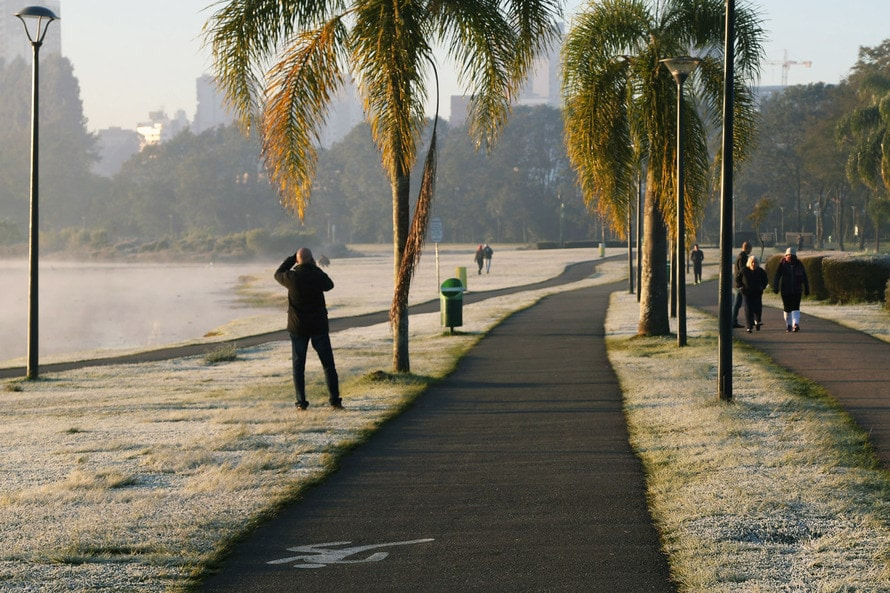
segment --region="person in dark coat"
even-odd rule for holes
[[[742,250],[739,254],[735,262],[734,272],[734,276],[738,275],[740,271],[746,267],[748,258],[752,249],[751,245],[748,241],[744,241],[742,245]],[[734,303],[732,316],[734,329],[743,327],[738,321],[738,315],[743,303],[743,296],[741,292],[737,291]]]
[[[477,274],[481,274],[483,268],[484,262],[484,248],[483,244],[479,244],[477,248],[474,256],[474,260],[478,267]]]
[[[318,267],[310,250],[304,247],[284,260],[274,274],[275,279],[288,290],[288,314],[287,328],[291,338],[292,350],[293,377],[297,398],[296,405],[302,411],[308,407],[305,391],[305,368],[307,351],[310,342],[318,355],[324,370],[326,384],[329,394],[329,404],[335,408],[342,408],[342,401],[340,397],[338,376],[329,335],[328,316],[324,293],[332,289],[334,284],[327,274]]]
[[[781,293],[783,304],[784,317],[786,325],[786,332],[796,332],[800,330],[800,305],[802,296],[809,296],[809,286],[806,271],[801,261],[797,258],[795,249],[789,247],[779,265],[772,285],[774,292]]]
[[[754,327],[758,332],[762,324],[762,295],[768,285],[768,278],[765,270],[759,266],[759,262],[755,256],[749,256],[746,267],[737,273],[735,278],[736,286],[743,295],[746,323],[746,332],[751,333]]]
[[[690,254],[690,258],[693,265],[694,279],[694,283],[698,284],[702,282],[702,266],[704,255],[698,244],[694,244]]]
[[[490,273],[491,262],[493,253],[493,250],[487,243],[483,245],[483,256],[485,264],[486,274]]]

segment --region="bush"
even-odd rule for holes
[[[762,267],[766,270],[769,283],[770,283],[770,289],[775,288],[772,286],[779,264],[783,258],[783,254],[774,254],[766,258],[766,260],[761,263]]]
[[[884,305],[885,309],[886,309],[890,310],[890,280],[888,280],[885,290],[885,296]]]
[[[294,253],[300,246],[313,246],[316,242],[315,232],[306,233],[295,230],[278,230],[271,232],[265,229],[254,229],[247,232],[245,236],[246,248],[255,255],[276,255]]]
[[[817,255],[815,256],[808,256],[799,258],[805,268],[809,284],[810,292],[810,297],[819,300],[824,300],[829,298],[829,292],[825,283],[823,265],[827,256],[823,255]]]
[[[823,275],[826,287],[829,293],[829,300],[834,303],[873,302],[879,302],[886,299],[887,283],[890,278],[890,256],[881,255],[859,256],[854,258],[838,257],[827,258],[823,263]]]

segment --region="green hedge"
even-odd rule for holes
[[[874,302],[886,301],[887,282],[890,278],[890,256],[882,255],[867,256],[826,258],[823,264],[823,276],[829,293],[828,297],[831,303]]]
[[[799,257],[803,264],[807,274],[810,290],[810,297],[819,300],[824,300],[829,298],[830,294],[825,282],[824,273],[824,263],[830,257],[825,255]]]

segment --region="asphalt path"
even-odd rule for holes
[[[782,309],[765,306],[762,317],[764,325],[761,331],[749,334],[743,329],[734,329],[734,338],[763,352],[779,365],[824,387],[843,407],[869,436],[877,456],[886,468],[890,468],[890,344],[859,331],[844,327],[834,322],[806,314],[807,304],[807,300],[802,301],[801,332],[786,333]],[[718,287],[715,281],[687,286],[687,304],[717,316]],[[744,320],[744,309],[739,317]]]
[[[60,372],[84,367],[152,362],[192,356],[202,356],[218,348],[221,342],[213,341],[184,345],[171,346],[122,355],[114,355],[103,357],[38,365],[38,372]],[[611,257],[574,263],[567,266],[561,274],[539,282],[489,291],[468,292],[463,295],[464,304],[470,304],[491,298],[518,292],[551,287],[578,281],[587,277],[595,270],[595,264],[622,256]],[[389,321],[388,310],[348,317],[335,317],[330,319],[330,331],[334,332],[349,328],[369,326]],[[278,331],[256,334],[222,342],[237,342],[239,347],[246,348],[269,342],[289,340],[287,331],[283,329]],[[429,313],[439,310],[440,302],[436,299],[409,307],[409,314]],[[23,365],[14,367],[0,368],[0,379],[22,377],[26,376],[26,369]],[[282,326],[286,320],[282,311]]]
[[[610,293],[623,285],[615,284],[553,294],[534,306],[513,315],[488,333],[459,363],[454,373],[422,394],[413,406],[372,435],[368,441],[345,456],[338,470],[236,546],[221,570],[204,582],[204,592],[465,592],[498,592],[671,593],[675,591],[646,503],[643,468],[628,443],[620,386],[606,356],[604,322]]]

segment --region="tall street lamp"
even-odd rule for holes
[[[643,199],[642,176],[642,171],[638,169],[637,174],[637,204],[636,208],[637,216],[636,237],[637,259],[636,281],[637,289],[637,300],[639,303],[641,299],[642,271],[642,236],[641,232],[643,227]]]
[[[732,374],[732,287],[734,281],[732,277],[733,201],[733,186],[734,84],[735,4],[734,0],[725,0],[724,76],[723,120],[721,191],[720,275],[719,280],[718,313],[719,337],[718,342],[718,398],[722,401],[731,401],[733,397]]]
[[[676,263],[674,272],[676,281],[678,332],[678,346],[687,346],[686,317],[686,299],[684,266],[685,256],[684,162],[683,147],[684,143],[683,132],[683,111],[682,107],[683,91],[683,84],[702,60],[686,56],[660,60],[662,64],[670,71],[677,85],[677,138],[676,153],[677,157],[676,190]]]
[[[29,6],[15,14],[23,24],[33,51],[32,98],[32,125],[31,146],[29,252],[29,310],[27,379],[36,379],[38,375],[38,246],[39,231],[38,200],[38,171],[39,65],[38,54],[50,23],[58,18],[50,9],[40,6]]]

